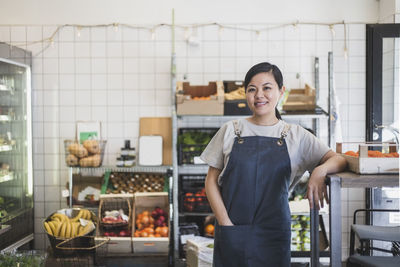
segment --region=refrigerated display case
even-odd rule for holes
[[[0,46],[0,251],[7,251],[19,247],[33,239],[33,186],[32,163],[32,140],[31,111],[31,81],[30,60],[28,60],[30,53],[23,50],[3,43]],[[13,58],[12,53],[16,53],[19,57]]]

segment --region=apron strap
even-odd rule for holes
[[[239,128],[239,124],[238,120],[234,120],[233,123],[235,135],[236,135],[238,139],[238,143],[241,144],[244,142],[244,139],[240,137],[241,132]]]
[[[279,146],[283,145],[283,142],[284,140],[287,136],[291,126],[290,125],[290,124],[285,123],[284,125],[284,129],[282,130],[280,139],[277,142],[277,143]]]

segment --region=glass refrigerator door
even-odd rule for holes
[[[0,58],[0,227],[0,250],[21,239],[33,232],[32,226],[33,202],[32,152],[31,125],[31,80],[30,67],[8,60]]]

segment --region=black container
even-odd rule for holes
[[[227,100],[225,98],[224,105],[224,115],[251,115],[252,113],[247,104],[247,99]],[[242,81],[223,81],[225,93],[229,93],[241,87],[244,87],[244,82]]]
[[[252,115],[252,112],[248,106],[247,101],[248,100],[225,100],[224,105],[224,115]]]
[[[180,200],[179,207],[180,212],[201,212],[208,213],[212,212],[211,208],[208,201],[207,197],[200,192],[204,192],[205,182],[205,175],[180,175],[180,188],[179,192],[180,192],[179,196]]]
[[[186,164],[195,164],[195,157],[199,157],[208,144],[209,142],[218,130],[218,128],[179,128],[178,145],[178,161],[179,165]]]

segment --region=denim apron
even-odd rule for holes
[[[224,226],[216,225],[213,264],[216,267],[283,267],[290,266],[290,241],[291,237],[290,226],[290,212],[288,202],[288,192],[291,170],[290,160],[285,139],[290,127],[286,123],[280,138],[257,136],[241,137],[238,122],[234,120],[235,138],[228,164],[222,177],[221,195],[229,217],[234,226]]]

